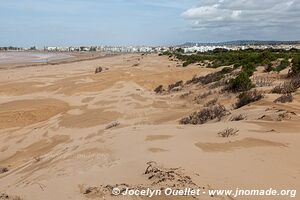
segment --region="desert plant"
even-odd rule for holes
[[[300,86],[300,75],[292,77],[290,81],[286,81],[283,83],[274,87],[271,92],[273,93],[282,94],[286,94],[295,92]]]
[[[211,95],[212,95],[212,91],[210,90],[206,92],[205,92],[201,94],[200,94],[194,98],[194,101],[199,104],[204,102],[201,100],[203,99]]]
[[[213,83],[210,85],[209,84],[209,89],[215,89],[216,88],[225,86],[228,80],[224,78],[225,79],[222,79]]]
[[[216,105],[217,101],[218,103],[218,98],[215,98],[211,100],[204,104],[206,105],[203,106],[208,107]]]
[[[293,101],[293,97],[291,93],[287,93],[289,94],[284,94],[275,100],[273,101],[276,103],[280,102],[281,103],[285,103],[292,102]]]
[[[180,120],[180,124],[191,124],[195,125],[199,124],[203,124],[209,121],[210,120],[216,119],[220,120],[221,118],[227,114],[225,107],[221,105],[215,105],[217,106],[207,107],[202,109],[201,111],[192,113],[190,116],[183,118]]]
[[[289,61],[286,59],[280,61],[279,65],[276,66],[274,70],[278,72],[279,72],[285,69],[289,66]]]
[[[170,91],[174,89],[175,88],[184,86],[183,85],[183,81],[182,80],[180,81],[175,82],[177,83],[171,84],[168,86],[168,91]]]
[[[9,171],[8,168],[4,167],[0,167],[0,174],[5,173]]]
[[[254,77],[255,86],[260,87],[267,87],[272,85],[272,81],[267,77],[260,77],[256,76],[258,77]]]
[[[275,70],[275,68],[274,68],[272,63],[268,63],[266,67],[265,68],[265,72],[270,72]]]
[[[238,134],[239,130],[234,128],[229,128],[225,129],[218,133],[219,136],[221,137],[225,137],[236,136]]]
[[[188,80],[187,80],[185,84],[189,85],[192,84],[196,84],[200,82],[201,78],[202,77],[197,77],[195,74],[192,79]]]
[[[154,89],[154,91],[156,94],[160,94],[164,92],[163,85],[160,85]]]
[[[295,55],[292,61],[291,74],[292,75],[299,75],[300,73],[300,57],[298,54],[296,57]]]
[[[296,89],[300,88],[300,74],[291,78],[291,83]]]
[[[182,98],[182,99],[187,97],[193,93],[190,91],[188,92],[187,92],[183,94],[182,94],[178,97]]]
[[[251,79],[249,77],[248,73],[242,71],[236,78],[230,79],[228,87],[228,89],[234,92],[242,92],[250,90],[253,86]]]
[[[231,121],[240,121],[246,119],[246,116],[242,114],[238,114],[240,115],[233,116],[230,120]]]
[[[102,72],[103,68],[102,70],[102,67],[97,67],[95,70],[95,74]]]
[[[114,122],[113,122],[109,124],[105,127],[106,131],[108,129],[112,129],[111,128],[119,126],[121,124],[117,121],[116,121]]]
[[[22,200],[22,198],[18,196],[12,196],[5,193],[0,193],[0,200]]]
[[[221,73],[226,74],[231,73],[234,69],[231,67],[224,67],[221,71]]]
[[[274,93],[281,94],[285,94],[295,92],[296,89],[295,88],[292,83],[288,81],[274,87],[271,92]]]
[[[236,104],[236,108],[240,108],[248,104],[259,100],[263,98],[263,94],[260,92],[256,90],[251,91],[245,92],[244,92],[239,95],[238,98],[238,102]]]
[[[256,68],[252,63],[248,63],[242,67],[242,71],[246,73],[248,76],[252,76],[255,71],[256,71]]]

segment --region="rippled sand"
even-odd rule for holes
[[[191,96],[183,99],[182,95],[186,93],[193,95],[201,94],[207,90],[198,85],[166,95],[157,95],[152,90],[161,84],[166,86],[179,80],[190,80],[195,74],[204,75],[218,70],[192,65],[186,68],[176,67],[178,63],[164,56],[131,54],[91,60],[53,65],[46,65],[0,70],[0,167],[7,167],[9,171],[0,175],[0,192],[19,196],[25,200],[58,200],[76,199],[80,200],[101,198],[108,199],[147,199],[134,197],[118,198],[100,192],[85,195],[82,188],[106,185],[126,184],[134,186],[153,186],[144,173],[149,161],[154,161],[167,168],[183,169],[185,177],[189,176],[195,184],[206,188],[225,189],[246,188],[253,189],[267,189],[271,187],[279,189],[300,189],[299,157],[300,147],[299,131],[300,95],[296,93],[293,104],[274,104],[274,94],[267,95],[263,100],[237,110],[231,109],[231,115],[218,122],[212,122],[202,125],[179,125],[178,120],[199,109],[214,96],[208,97],[197,105]],[[234,95],[214,93],[229,110],[236,99]],[[235,128],[239,130],[238,135],[230,138],[220,138],[217,133],[227,128]],[[292,111],[297,114],[280,121],[278,116],[284,110]],[[230,117],[241,113],[247,115],[247,121],[229,121]],[[219,197],[201,196],[201,199],[236,199],[228,196]],[[193,199],[190,197],[156,197],[152,199]],[[95,74],[95,67],[103,66],[103,72]],[[261,200],[269,197],[251,198]]]

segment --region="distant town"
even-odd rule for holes
[[[182,45],[172,46],[110,46],[71,46],[67,47],[55,46],[46,46],[42,48],[38,48],[34,46],[29,48],[17,47],[11,47],[13,46],[5,47],[0,47],[0,51],[35,51],[58,52],[89,52],[91,51],[96,52],[119,53],[162,53],[160,52],[179,50],[183,53],[194,53],[212,51],[216,49],[236,50],[255,49],[282,49],[286,50],[295,49],[300,49],[300,42],[298,41],[285,42],[277,41],[232,41],[234,42],[212,43],[186,43]]]

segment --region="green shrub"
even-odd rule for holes
[[[279,72],[285,69],[289,66],[289,61],[287,59],[283,59],[285,60],[282,60],[278,66],[275,67],[277,68],[273,69],[278,72]]]
[[[292,63],[293,65],[291,69],[292,75],[296,75],[300,74],[300,56],[298,55],[294,57],[292,61]]]
[[[229,67],[225,67],[220,71],[224,74],[227,74],[232,72],[233,70],[233,68]]]
[[[275,70],[275,68],[274,68],[272,63],[268,63],[266,68],[265,69],[266,72],[270,72]]]
[[[251,79],[249,78],[249,74],[246,72],[242,71],[237,77],[232,79],[229,81],[229,85],[228,89],[234,92],[242,92],[250,90],[253,86]]]
[[[240,64],[239,63],[235,63],[233,66],[234,69],[236,69],[240,67]]]
[[[242,70],[248,74],[248,76],[252,76],[254,72],[255,70],[256,72],[256,67],[251,63],[247,64],[242,67]]]
[[[187,61],[186,60],[183,64],[183,67],[185,67],[189,65],[190,63]]]
[[[239,95],[238,97],[239,99],[237,103],[236,104],[236,108],[239,108],[244,106],[248,104],[259,100],[263,98],[263,97],[262,93],[257,91],[258,90],[254,90],[252,91],[244,92]]]

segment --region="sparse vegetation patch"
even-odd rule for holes
[[[246,116],[242,114],[238,114],[240,115],[233,116],[230,120],[231,121],[239,121],[247,119],[246,118]]]
[[[222,137],[227,137],[225,138],[232,136],[236,136],[238,134],[239,130],[234,128],[228,128],[218,133],[219,136]]]
[[[180,120],[180,124],[191,124],[195,125],[199,124],[203,124],[211,120],[217,119],[218,120],[219,120],[226,115],[227,115],[227,112],[224,106],[220,105],[204,108],[201,111],[192,113],[191,115]]]
[[[291,93],[287,93],[289,94],[284,94],[275,100],[273,101],[276,103],[289,103],[293,101],[293,97]]]
[[[260,92],[256,90],[251,91],[245,92],[244,92],[239,95],[238,98],[238,102],[236,104],[236,108],[240,108],[248,104],[259,100],[263,98],[263,94]]]

